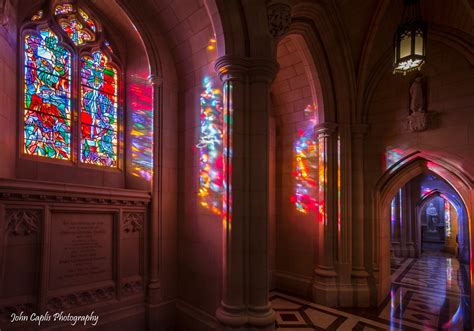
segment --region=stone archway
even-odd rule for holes
[[[377,294],[376,299],[379,305],[389,292],[390,288],[390,228],[389,224],[390,214],[390,206],[391,200],[398,190],[415,177],[426,172],[430,172],[434,173],[445,180],[456,192],[459,196],[466,209],[466,218],[468,222],[468,236],[470,245],[469,249],[471,257],[473,252],[472,239],[472,223],[471,216],[473,207],[471,198],[473,190],[472,184],[468,178],[463,172],[449,164],[425,156],[420,153],[415,153],[399,163],[393,168],[387,171],[378,181],[374,192],[374,205],[373,210],[375,223],[374,224],[372,234],[372,241],[374,254],[373,259],[373,266],[374,276]],[[471,258],[470,265],[470,279],[472,279],[473,265]],[[471,280],[471,293],[473,288]],[[471,298],[471,308],[472,306],[472,296]]]

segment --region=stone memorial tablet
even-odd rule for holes
[[[50,281],[49,288],[54,289],[91,283],[112,279],[113,261],[113,214],[99,213],[89,213],[60,212],[52,214],[51,235],[51,260]]]

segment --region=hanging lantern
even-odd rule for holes
[[[404,0],[404,7],[401,24],[399,24],[394,37],[394,42],[395,54],[393,70],[394,73],[403,73],[404,75],[408,72],[415,70],[420,70],[425,61],[426,51],[426,46],[427,28],[426,24],[421,17],[419,0]]]

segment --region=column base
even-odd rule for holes
[[[222,331],[250,330],[267,331],[271,331],[275,330],[275,313],[270,305],[258,307],[248,307],[248,309],[242,306],[237,307],[227,305],[221,302],[221,307],[218,308],[216,312],[216,316],[218,323],[217,330]]]
[[[354,268],[351,275],[352,279],[353,291],[354,299],[353,303],[354,307],[370,307],[370,291],[368,283],[368,279],[369,275],[365,268]]]
[[[159,281],[151,281],[148,285],[148,304],[153,305],[159,304],[161,301],[161,285]]]
[[[321,267],[318,266],[315,270],[315,278],[312,287],[312,298],[315,303],[321,304],[325,305],[329,307],[336,307],[338,304],[338,293],[337,284],[336,280],[337,274],[334,269]]]

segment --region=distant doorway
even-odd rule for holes
[[[446,199],[440,195],[436,194],[425,201],[419,215],[419,219],[421,238],[421,253],[445,253],[450,254],[455,257],[459,256],[458,247],[458,229],[459,227],[458,222],[459,218],[455,207]]]
[[[437,174],[428,170],[410,179],[392,195],[389,214],[390,220],[390,296],[381,302],[390,302],[386,318],[391,320],[394,326],[401,326],[407,323],[433,329],[469,329],[471,324],[469,257],[469,219],[465,203],[453,186]]]

